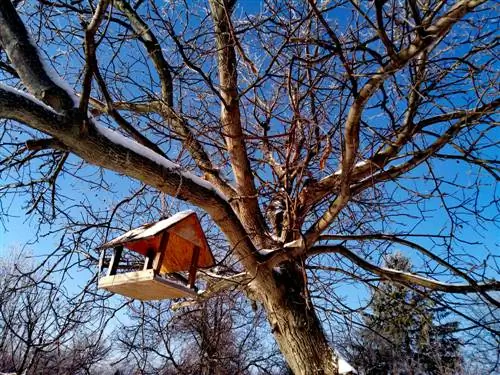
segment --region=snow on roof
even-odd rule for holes
[[[134,241],[151,237],[181,221],[195,212],[191,210],[185,210],[187,211],[182,211],[166,219],[157,222],[153,224],[146,224],[139,227],[131,230],[112,240],[101,246],[101,249],[112,247],[125,242]]]

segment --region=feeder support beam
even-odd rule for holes
[[[153,270],[154,268],[155,272],[160,273],[161,268],[167,249],[168,242],[169,240],[169,232],[165,231],[162,235],[161,238],[159,248],[154,259],[153,266]]]
[[[115,275],[120,261],[123,249],[123,246],[118,246],[113,249],[113,253],[108,270],[108,276]]]
[[[143,269],[144,271],[152,268],[153,266],[153,261],[155,257],[155,251],[151,248],[150,247],[147,251],[145,258],[144,267]]]
[[[200,248],[199,246],[195,246],[193,252],[190,269],[189,268],[188,286],[189,288],[193,288],[195,283],[197,270],[198,261],[200,253]]]
[[[104,266],[104,262],[106,250],[104,249],[100,251],[99,262],[98,271],[98,275],[100,275],[103,270]]]

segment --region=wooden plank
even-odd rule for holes
[[[143,270],[145,270],[152,269],[153,265],[153,261],[155,257],[155,251],[151,248],[149,248],[145,257],[145,260]]]
[[[145,271],[130,272],[116,275],[103,277],[99,280],[98,287],[116,293],[132,298],[142,300],[155,300],[190,297],[195,297],[196,293],[192,290],[175,282],[162,278],[155,274],[154,270],[150,269]]]
[[[191,263],[189,271],[188,283],[188,287],[192,289],[194,286],[196,279],[197,268],[200,252],[200,248],[199,246],[195,246],[193,250],[193,254],[192,256]]]
[[[100,275],[104,268],[104,262],[106,251],[105,249],[100,252],[99,261],[98,271],[98,275]]]
[[[160,242],[159,248],[153,263],[153,268],[155,272],[160,273],[162,264],[164,260],[167,250],[167,248],[169,240],[169,233],[170,232],[166,231],[162,233],[162,236]]]
[[[108,276],[115,275],[120,261],[123,249],[123,246],[118,246],[113,249],[113,253],[108,270]]]

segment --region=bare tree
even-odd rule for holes
[[[119,363],[125,363],[131,368],[142,374],[201,374],[274,374],[284,366],[279,352],[270,340],[270,336],[263,328],[264,318],[261,311],[254,314],[246,302],[238,294],[225,292],[195,306],[182,308],[175,312],[170,311],[171,301],[157,303],[135,303],[129,311],[126,322],[115,329],[116,341],[119,345]]]
[[[91,326],[96,324],[96,319],[88,310],[84,301],[78,299],[72,300],[58,284],[52,280],[44,277],[44,273],[39,270],[34,270],[34,265],[28,261],[26,252],[19,252],[10,260],[0,259],[0,370],[26,374],[90,374],[95,365],[106,357],[109,348],[100,335],[100,330],[94,331]]]
[[[24,196],[27,212],[37,216],[40,234],[61,234],[59,250],[74,266],[90,267],[96,254],[87,251],[113,232],[160,213],[163,194],[204,211],[211,235],[226,242],[222,250],[239,262],[219,275],[212,273],[205,299],[215,290],[238,280],[240,290],[264,309],[275,340],[294,374],[336,374],[338,361],[330,343],[336,341],[335,322],[353,311],[344,307],[334,288],[344,282],[371,285],[380,279],[450,294],[444,304],[476,328],[498,335],[493,320],[500,304],[490,292],[499,290],[497,257],[488,250],[488,238],[479,247],[483,235],[497,227],[498,201],[494,184],[499,180],[495,120],[499,103],[495,27],[499,15],[496,3],[484,0],[361,1],[263,0],[258,6],[232,0],[173,2],[105,0],[87,2],[59,0],[18,3],[5,0],[0,3],[1,84],[0,88],[1,150],[0,172],[6,179],[0,190],[4,203],[15,193]],[[421,257],[412,274],[381,267],[381,255],[396,245]],[[483,304],[485,315],[471,318],[463,311],[474,302]]]

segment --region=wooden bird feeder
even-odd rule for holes
[[[151,224],[146,224],[130,231],[108,242],[100,247],[102,251],[99,264],[99,276],[107,265],[107,274],[99,279],[98,287],[109,291],[140,300],[155,300],[188,297],[196,296],[195,285],[197,269],[211,267],[215,262],[200,223],[194,211],[184,211],[164,220]],[[137,262],[133,266],[120,264],[124,248],[144,256],[144,264],[137,267]],[[106,249],[114,249],[110,260],[106,262]],[[180,272],[187,272],[187,278],[183,276]],[[124,270],[128,272],[117,273]]]

